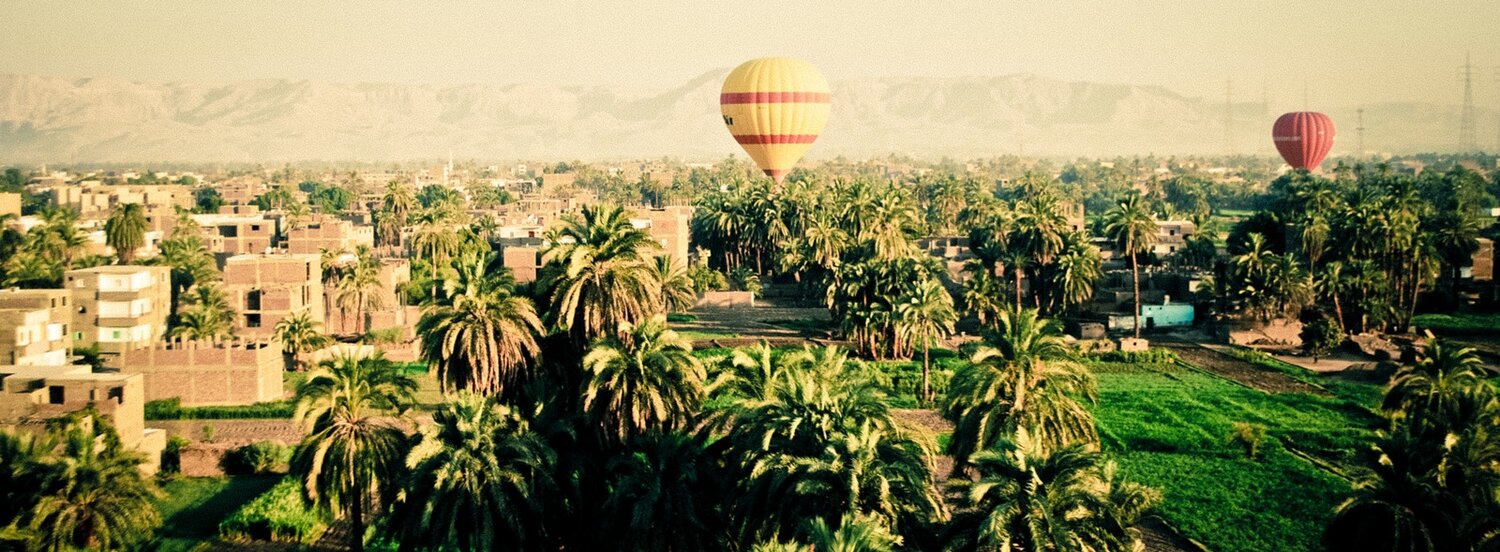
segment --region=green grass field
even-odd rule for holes
[[[1487,336],[1500,337],[1500,313],[1456,313],[1454,314],[1424,314],[1414,317],[1413,323],[1420,330],[1430,330],[1439,337],[1448,336]]]
[[[280,480],[280,475],[262,476],[213,477],[205,478],[178,478],[164,484],[156,505],[163,521],[152,549],[171,552],[191,550],[217,536],[219,523],[246,503],[263,493]]]
[[[1301,394],[1268,394],[1175,364],[1130,364],[1093,362],[1099,378],[1100,394],[1095,413],[1104,446],[1132,479],[1162,490],[1165,498],[1158,511],[1184,534],[1218,551],[1320,549],[1318,538],[1336,506],[1349,492],[1348,482],[1292,452],[1290,448],[1334,466],[1350,465],[1371,443],[1378,420],[1366,405],[1342,396],[1327,397]],[[1257,424],[1268,429],[1259,459],[1251,460],[1227,439],[1236,421]]]

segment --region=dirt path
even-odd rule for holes
[[[1194,343],[1175,341],[1156,341],[1156,345],[1164,347],[1176,353],[1180,359],[1194,366],[1251,388],[1271,393],[1303,393],[1321,395],[1329,395],[1326,390],[1295,379],[1283,373],[1261,367],[1256,365]]]

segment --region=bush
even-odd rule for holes
[[[667,316],[667,322],[672,323],[688,323],[696,321],[697,319],[696,315],[681,313],[669,313]]]
[[[181,450],[191,443],[184,437],[174,435],[168,439],[162,454],[161,468],[161,472],[170,474],[180,472],[180,456]]]
[[[1228,443],[1242,446],[1246,458],[1253,460],[1259,456],[1261,447],[1266,437],[1267,430],[1265,426],[1243,422],[1235,422],[1228,438]]]
[[[326,526],[327,519],[310,506],[303,498],[300,481],[288,476],[265,493],[247,503],[219,524],[219,532],[222,537],[232,540],[268,540],[278,542],[308,543]]]
[[[222,465],[226,473],[233,475],[257,475],[271,473],[290,460],[291,449],[279,443],[271,441],[261,441],[246,445],[230,451],[223,456]]]
[[[1168,349],[1156,348],[1144,351],[1134,352],[1110,351],[1110,352],[1088,355],[1092,359],[1105,362],[1140,364],[1171,364],[1178,361],[1177,355]]]
[[[290,401],[278,401],[239,406],[221,406],[183,407],[179,399],[174,398],[147,402],[144,407],[146,420],[234,419],[283,419],[292,417],[295,408]]]

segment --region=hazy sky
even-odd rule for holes
[[[1458,67],[1469,50],[1480,72],[1475,95],[1485,106],[1500,103],[1495,67],[1500,66],[1500,3],[1495,0],[1059,1],[883,2],[665,2],[557,1],[513,2],[294,2],[175,0],[144,2],[0,2],[0,73],[114,77],[150,81],[285,78],[343,82],[613,84],[651,91],[675,86],[704,72],[768,54],[808,58],[832,80],[877,76],[998,75],[1025,72],[1073,80],[1159,84],[1189,95],[1223,98],[1225,79],[1233,76],[1238,101],[1258,101],[1268,91],[1273,106],[1301,107],[1305,81],[1313,107],[1395,100],[1459,102]]]

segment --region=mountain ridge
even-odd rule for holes
[[[658,157],[715,158],[741,152],[719,123],[717,99],[720,80],[729,69],[715,69],[664,90],[630,92],[601,85],[330,83],[301,79],[256,79],[226,82],[158,81],[0,74],[0,163],[163,161],[178,162],[340,160],[381,161],[444,157],[450,152],[469,159]],[[1227,150],[1223,104],[1183,95],[1162,86],[1071,81],[1020,73],[996,76],[857,78],[832,83],[834,106],[830,123],[810,155],[818,157],[906,154],[922,157],[975,157],[999,155],[1094,156],[1145,154],[1221,154]],[[1458,124],[1458,107],[1418,102],[1364,105],[1368,149],[1400,153],[1453,150]],[[1260,103],[1232,105],[1234,152],[1274,155],[1268,136],[1272,115]],[[1347,123],[1333,155],[1353,153],[1352,124]],[[1353,107],[1327,110],[1335,120],[1353,120]],[[1480,128],[1489,128],[1489,113],[1482,111]]]

